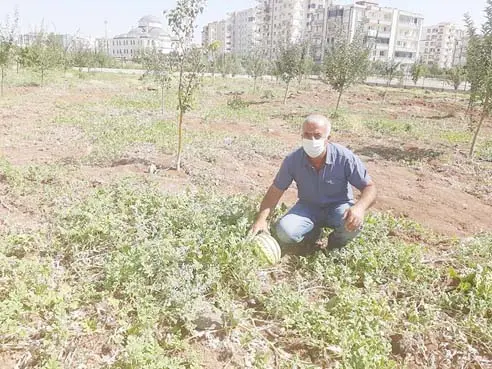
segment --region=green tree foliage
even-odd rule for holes
[[[208,46],[208,61],[210,70],[212,74],[212,77],[215,77],[216,70],[217,68],[218,56],[217,54],[221,46],[221,42],[217,40],[211,42]]]
[[[14,39],[18,21],[18,15],[15,11],[14,16],[12,22],[8,16],[4,25],[0,24],[0,71],[1,75],[0,86],[0,96],[3,96],[4,90],[4,82],[6,70],[9,66],[12,60],[14,54],[15,48]]]
[[[447,70],[446,77],[448,84],[452,85],[455,91],[456,92],[457,92],[461,84],[465,81],[466,77],[466,74],[464,68],[460,66],[456,67],[454,67]]]
[[[268,66],[268,62],[265,57],[265,55],[262,51],[258,50],[252,52],[248,55],[246,57],[244,61],[246,71],[250,77],[254,79],[253,91],[256,91],[257,79],[262,77],[267,71]]]
[[[221,74],[224,79],[229,74],[233,76],[241,72],[241,66],[240,59],[234,54],[224,53],[217,57],[216,63],[217,67]]]
[[[369,63],[368,56],[369,52],[363,41],[362,32],[357,32],[353,39],[350,41],[345,32],[338,32],[332,47],[328,50],[324,60],[324,69],[322,73],[321,80],[331,86],[334,90],[338,92],[338,98],[335,113],[337,112],[343,92],[352,85],[364,80],[367,76],[369,71]]]
[[[467,77],[470,84],[470,103],[480,106],[482,110],[480,118],[475,131],[469,154],[471,158],[474,152],[478,136],[484,121],[490,114],[492,106],[492,0],[487,0],[487,4],[485,10],[485,22],[482,26],[482,30],[481,34],[478,33],[469,15],[464,16],[468,29],[469,41],[467,57]]]
[[[141,61],[146,71],[144,75],[150,75],[159,86],[161,90],[161,108],[162,114],[164,114],[165,108],[165,90],[169,89],[171,85],[172,77],[172,72],[171,57],[158,51],[154,49],[150,51],[144,52],[141,58]]]
[[[184,113],[191,110],[195,92],[200,85],[205,67],[204,58],[205,50],[191,46],[192,39],[196,26],[196,19],[198,15],[202,13],[206,2],[205,0],[178,0],[175,8],[168,12],[168,22],[172,33],[175,38],[174,49],[174,53],[171,58],[171,66],[177,71],[178,79],[178,102],[177,109],[179,113],[178,130],[178,147],[176,168],[179,172],[181,168],[182,144],[182,130]]]
[[[300,86],[303,79],[304,79],[312,72],[314,64],[314,60],[309,53],[309,44],[305,42],[300,44],[299,43],[300,53],[297,79]]]
[[[288,44],[281,47],[277,58],[275,62],[275,75],[282,79],[286,85],[283,103],[285,104],[287,100],[290,85],[293,80],[304,74],[304,70],[303,68],[306,56],[304,49],[304,45],[292,43],[294,44]]]
[[[410,73],[411,71],[412,80],[414,83],[414,85],[416,85],[420,78],[424,77],[425,76],[427,72],[427,68],[426,67],[423,63],[419,62],[416,62],[412,65]]]
[[[25,65],[32,68],[40,74],[41,80],[41,84],[43,84],[45,75],[48,70],[54,69],[60,65],[62,61],[62,49],[60,41],[54,34],[48,34],[42,31],[37,34],[37,35],[34,43],[24,50],[24,61]]]
[[[93,65],[95,65],[95,61],[94,54],[91,49],[80,46],[75,48],[71,50],[71,52],[68,57],[70,58],[69,65],[79,68],[79,73],[81,73],[83,68],[85,67],[89,69]],[[64,63],[64,68],[66,66]]]
[[[437,65],[435,64],[433,64],[428,67],[428,75],[431,77],[441,77],[445,74],[445,70],[444,70]]]

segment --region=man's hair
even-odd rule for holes
[[[317,124],[321,126],[325,126],[326,128],[326,133],[327,131],[326,137],[329,137],[331,132],[331,123],[329,119],[323,115],[319,114],[311,114],[305,118],[303,126],[306,123],[313,123]]]

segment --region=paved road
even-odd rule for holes
[[[454,87],[445,81],[431,78],[420,79],[416,86],[413,82],[410,77],[406,77],[401,86],[399,79],[394,79],[390,85],[394,87],[419,88],[424,88],[436,90],[442,90],[453,91]],[[91,71],[94,72],[111,73],[130,74],[139,75],[143,74],[146,70],[136,69],[127,69],[105,68],[92,68]],[[386,86],[388,80],[378,77],[368,77],[365,83],[372,85],[377,85]],[[460,91],[468,90],[468,85],[463,83],[460,87]],[[251,78],[247,75],[235,75],[234,78],[241,78],[246,79]],[[268,76],[264,76],[263,79],[274,79],[274,77]],[[205,73],[205,76],[211,76],[211,73]],[[317,79],[317,76],[311,76],[312,79]]]

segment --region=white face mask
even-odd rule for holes
[[[318,140],[314,139],[303,139],[302,141],[302,145],[304,150],[308,156],[312,158],[316,158],[322,155],[323,154],[326,147],[325,140],[327,139],[323,138]]]

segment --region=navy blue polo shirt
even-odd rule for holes
[[[274,186],[281,190],[286,190],[291,185],[292,181],[296,182],[299,200],[308,204],[321,206],[325,206],[336,203],[353,202],[353,193],[351,185],[360,190],[367,186],[371,179],[363,163],[353,152],[341,145],[333,143],[328,143],[326,161],[323,167],[318,172],[310,163],[307,155],[302,147],[291,153],[285,158],[274,180]]]

